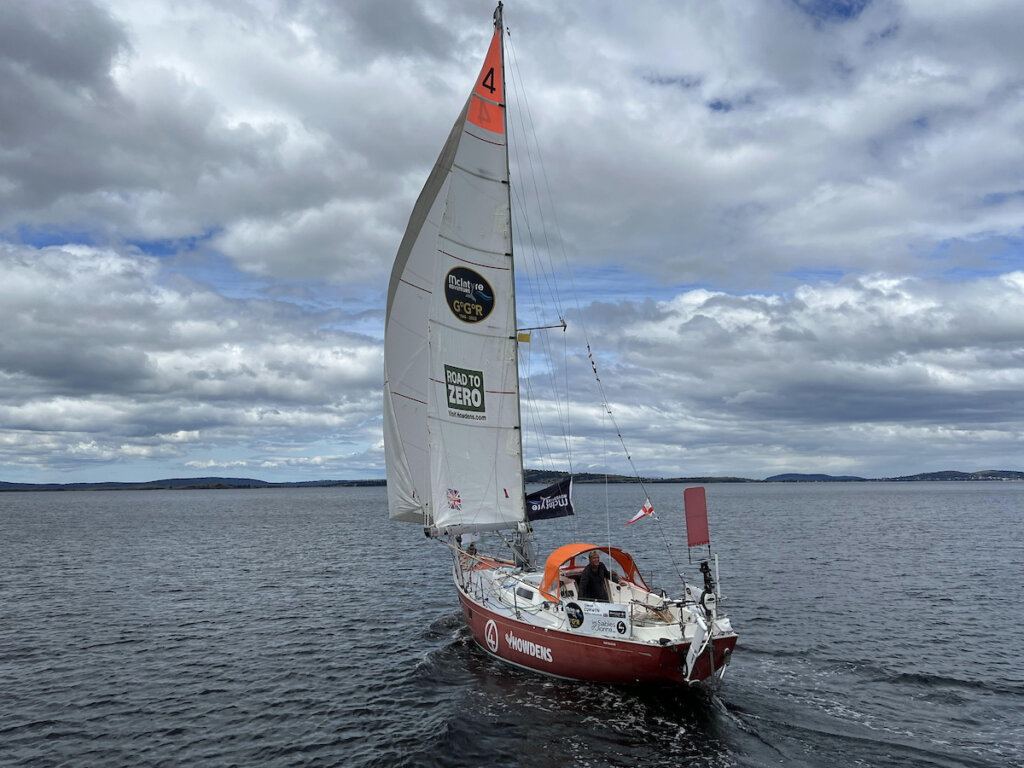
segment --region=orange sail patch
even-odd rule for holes
[[[482,68],[474,88],[468,118],[470,122],[486,130],[498,133],[504,133],[504,106],[504,95],[501,50],[500,29],[496,29]]]
[[[468,115],[469,122],[489,131],[500,134],[504,133],[503,109],[478,97],[474,93]]]

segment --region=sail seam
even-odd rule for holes
[[[453,163],[453,167],[469,175],[473,176],[482,180],[500,184],[508,183],[501,179],[492,177],[476,172],[457,164]]]
[[[391,395],[401,397],[424,405],[428,405],[426,401],[410,396],[403,394],[403,393],[392,390]]]
[[[453,421],[451,417],[446,417],[443,415],[427,415],[427,422],[436,422],[447,425],[456,424],[472,427],[474,429],[482,429],[500,431],[508,431],[514,429],[506,425],[498,424],[493,424],[481,421],[474,421],[468,424],[461,422]]]
[[[505,252],[494,251],[477,247],[454,239],[442,233],[438,235],[438,238],[447,241],[463,248],[483,254],[506,257],[511,255]],[[492,267],[496,269],[508,269],[501,267]],[[460,258],[454,255],[453,258]]]
[[[499,108],[505,108],[505,104],[499,101],[493,100],[474,92],[472,96]]]
[[[465,134],[484,142],[497,146],[505,146],[505,142],[499,142],[488,139],[478,135],[474,133],[467,129],[464,132]]]
[[[432,294],[431,290],[415,284],[408,281],[403,278],[399,281],[409,286],[427,293]]]
[[[471,261],[457,256],[442,249],[438,249],[439,252],[456,260],[479,267],[505,271],[509,271],[510,267],[495,266],[478,262]],[[478,249],[473,249],[474,250],[478,250],[482,253],[493,253],[498,256],[497,252],[485,251]],[[464,247],[472,249],[470,245]]]
[[[450,330],[463,330],[458,326],[444,322],[436,317],[428,321],[431,326],[438,326]],[[507,340],[507,337],[502,333],[488,332],[484,329],[478,329],[475,335],[479,337],[484,337],[495,338],[503,340]]]

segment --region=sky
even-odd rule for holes
[[[510,75],[522,84],[523,101],[508,100],[537,151],[541,182],[524,182],[527,155],[515,155],[514,188],[540,190],[549,233],[538,249],[565,257],[572,271],[568,340],[590,339],[608,405],[642,476],[767,475],[798,471],[885,477],[949,469],[1024,469],[1024,45],[1024,4],[1010,0],[654,2],[507,0]],[[391,265],[414,202],[479,70],[491,34],[491,0],[39,0],[0,3],[0,480],[11,482],[135,481],[209,475],[288,481],[384,477],[381,406],[384,301]],[[575,471],[622,471],[615,433],[598,397],[572,402]],[[524,415],[525,465],[566,469],[564,452],[535,429],[552,405],[538,398],[535,415]],[[571,383],[593,383],[589,363],[575,351]]]

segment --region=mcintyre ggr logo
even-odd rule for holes
[[[462,321],[468,323],[477,323],[486,318],[492,311],[495,303],[494,292],[487,280],[475,271],[464,267],[455,267],[446,274],[444,290],[446,301],[453,314]]]

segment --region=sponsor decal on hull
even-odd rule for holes
[[[510,648],[519,652],[539,659],[551,663],[553,658],[551,649],[516,636],[509,630],[504,636],[507,644]]]
[[[484,631],[485,641],[489,649],[494,653],[496,653],[498,649],[498,633],[496,625],[493,619],[489,619],[485,625]]]
[[[522,654],[530,656],[549,663],[553,663],[553,654],[550,648],[519,637],[510,630],[505,633],[504,638],[508,648]],[[484,626],[484,641],[488,649],[493,653],[497,654],[499,649],[499,635],[496,623],[493,619],[488,619]]]

